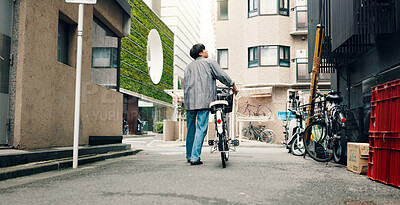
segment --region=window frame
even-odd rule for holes
[[[290,67],[290,46],[274,45],[260,45],[258,46],[248,47],[248,68],[261,67]],[[276,60],[277,64],[272,65],[266,65],[261,63],[261,48],[263,47],[277,47],[277,53],[276,57],[277,61]],[[284,56],[286,56],[285,54],[287,53],[287,58],[283,58],[281,59],[280,55],[281,49],[285,49],[284,52]],[[250,61],[250,50],[253,49],[253,59],[254,60]],[[288,65],[283,65],[280,63],[288,63]],[[257,61],[257,65],[253,64]],[[257,59],[254,58],[257,57]]]
[[[220,21],[229,20],[229,1],[227,0],[217,0],[217,20]],[[226,3],[227,10],[226,13],[226,18],[221,18],[221,8],[220,4],[221,2]]]
[[[289,11],[290,1],[288,0],[278,0],[278,14],[284,16],[289,16]],[[284,7],[285,5],[282,6],[282,4],[281,6],[282,2],[286,2],[286,8]],[[286,13],[281,13],[284,12]]]
[[[288,46],[279,46],[278,57],[278,62],[279,66],[284,67],[290,67],[290,47]],[[284,56],[282,59],[281,56],[281,49],[283,49],[283,56]],[[282,65],[282,63],[286,63],[289,65]],[[287,54],[288,58],[285,58],[286,54]]]
[[[254,46],[252,47],[248,47],[248,68],[260,67],[258,66],[260,66],[259,58],[260,54],[259,56],[260,51],[259,53],[259,47],[261,46]],[[253,60],[250,60],[250,50],[252,50],[253,51],[252,56]],[[253,64],[256,63],[258,64]]]
[[[69,65],[70,55],[69,57],[70,37],[71,25],[63,19],[59,18],[58,21],[57,49],[57,61],[66,65]],[[60,36],[60,34],[61,35],[61,39]],[[62,43],[62,45],[59,44]],[[61,30],[61,34],[60,33]]]
[[[115,89],[112,84],[112,86],[100,84],[92,80],[94,79],[91,76],[91,82],[112,90],[119,91],[120,87],[120,74],[121,54],[121,40],[122,38],[115,33],[104,23],[98,18],[94,15],[93,14],[92,27],[95,23],[105,31],[105,36],[108,36],[116,38],[117,42],[117,47],[94,47],[96,48],[110,48],[110,65],[109,67],[99,66],[93,66],[93,50],[94,48],[92,43],[91,65],[91,69],[116,69],[116,82]],[[113,66],[113,60],[117,60],[116,63],[116,67]],[[113,54],[115,55],[116,53],[115,59],[112,58]],[[113,51],[114,48],[114,53]],[[92,40],[93,41],[93,37]]]
[[[277,3],[276,13],[270,14],[261,14],[260,12],[260,8],[261,2],[259,2],[264,0],[248,0],[247,2],[248,4],[248,18],[250,18],[258,16],[270,16],[274,15],[289,16],[289,11],[290,1],[288,0],[274,0],[278,2]],[[251,10],[250,9],[250,1],[252,1],[255,8]],[[281,1],[286,2],[287,8],[282,7],[281,4],[282,4]],[[286,13],[281,13],[284,12]],[[265,0],[266,1],[268,0]]]
[[[227,70],[229,69],[229,53],[228,49],[217,49],[217,61],[219,65],[220,65],[222,69]],[[224,66],[223,68],[220,62],[220,56],[222,51],[226,51],[227,55],[226,53],[227,57],[226,63],[227,67],[225,68]]]

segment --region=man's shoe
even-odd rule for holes
[[[190,163],[191,162],[190,159],[187,159],[187,162]]]
[[[195,162],[191,162],[191,165],[202,165],[204,163],[202,161],[199,161]]]

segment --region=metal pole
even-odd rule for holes
[[[74,125],[74,131],[73,152],[73,169],[77,168],[78,164],[78,154],[79,136],[79,132],[80,110],[80,104],[81,82],[81,77],[82,55],[82,44],[83,26],[83,22],[84,4],[79,4],[78,28],[77,47],[77,53],[76,74],[76,79],[75,100],[75,104]]]

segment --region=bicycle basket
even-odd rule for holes
[[[228,102],[228,106],[226,107],[225,108],[225,112],[228,113],[232,112],[233,102],[233,94],[230,95],[222,97],[225,98],[222,100],[226,100]]]
[[[299,110],[303,111],[304,115],[305,115],[304,118],[322,118],[324,114],[325,102],[323,101],[319,101],[317,102],[301,105],[299,106]],[[312,115],[310,115],[310,111],[313,111],[314,114]]]

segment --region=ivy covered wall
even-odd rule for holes
[[[142,0],[128,0],[128,3],[132,6],[131,29],[131,35],[121,39],[121,60],[120,83],[121,88],[145,95],[149,97],[170,103],[172,103],[172,97],[163,91],[166,89],[173,89],[173,60],[174,34]],[[160,36],[162,42],[163,54],[163,72],[160,83],[156,85],[151,81],[148,71],[146,58],[147,54],[147,39],[151,29],[156,29]]]

